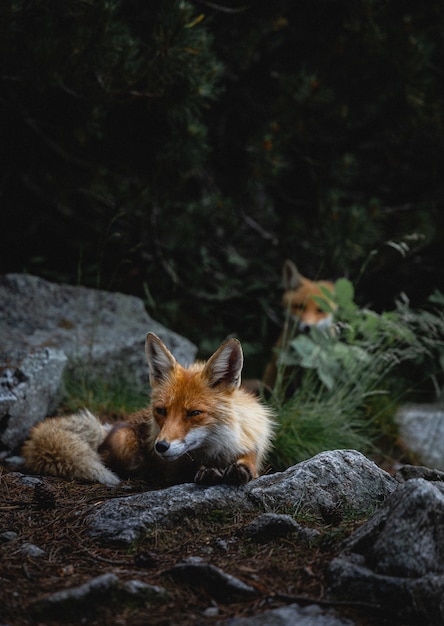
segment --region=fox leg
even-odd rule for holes
[[[144,459],[141,452],[139,438],[136,428],[131,424],[127,422],[120,422],[113,426],[99,448],[99,453],[101,458],[104,463],[122,475],[131,474],[140,468],[143,464]]]
[[[126,478],[133,477],[139,478],[156,485],[162,484],[165,472],[165,464],[153,450],[153,440],[151,424],[141,415],[139,419],[127,422],[116,423],[109,432],[98,450],[102,462],[122,477]]]
[[[249,452],[242,456],[234,463],[224,468],[206,467],[204,466],[199,469],[194,479],[197,484],[206,485],[226,484],[238,486],[246,483],[258,476],[257,467],[257,454],[254,452]]]
[[[194,481],[196,484],[209,486],[212,485],[222,484],[225,481],[223,480],[225,469],[220,468],[201,466],[194,477]]]
[[[234,463],[225,468],[223,482],[232,485],[241,485],[250,481],[258,476],[257,465],[257,456],[256,452],[249,452],[242,456]]]

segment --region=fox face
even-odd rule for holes
[[[301,275],[292,261],[288,260],[284,262],[283,271],[283,283],[284,287],[283,304],[284,310],[289,312],[292,319],[296,321],[301,332],[308,332],[312,326],[316,326],[320,328],[327,328],[331,326],[332,322],[332,314],[323,310],[316,301],[317,297],[327,300],[331,308],[335,308],[335,303],[327,297],[323,289],[332,292],[334,291],[334,283],[327,281],[312,281]]]
[[[145,346],[151,387],[151,402],[149,408],[131,416],[128,422],[116,425],[110,432],[101,447],[100,453],[105,462],[121,474],[136,474],[155,484],[176,484],[190,480],[202,485],[226,484],[241,485],[258,476],[265,456],[271,445],[275,417],[271,408],[261,404],[255,396],[241,387],[241,373],[243,365],[243,355],[240,343],[237,339],[229,339],[205,362],[196,362],[188,368],[182,367],[159,338],[152,333],[148,333]]]
[[[222,463],[232,455],[232,451],[239,448],[239,443],[236,439],[237,434],[231,422],[229,399],[233,392],[240,387],[243,359],[242,349],[238,340],[230,339],[221,346],[206,363],[196,363],[187,369],[182,367],[162,342],[154,335],[149,332],[146,343],[146,353],[149,369],[152,392],[151,405],[154,433],[154,450],[164,460],[173,461],[185,455],[193,456],[193,452],[199,450],[199,455],[204,461],[206,457],[216,458]]]

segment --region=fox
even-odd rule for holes
[[[240,486],[259,476],[263,468],[265,458],[271,447],[275,423],[273,409],[241,386],[241,374],[243,366],[243,352],[239,339],[231,338],[225,341],[207,361],[196,361],[188,367],[182,366],[156,334],[149,332],[146,337],[145,348],[151,391],[150,405],[114,425],[102,424],[101,420],[87,410],[67,416],[47,418],[32,428],[22,448],[26,466],[35,473],[56,476],[68,479],[102,483],[111,487],[117,486],[122,478],[138,477],[156,486],[167,486],[188,482],[204,485],[226,484]]]
[[[284,349],[291,337],[291,328],[300,333],[308,333],[312,327],[327,329],[332,327],[333,321],[333,314],[320,307],[317,297],[327,302],[331,311],[337,309],[333,298],[335,282],[327,280],[313,281],[307,278],[300,273],[293,261],[287,259],[283,264],[282,279],[284,290],[282,301],[283,310],[287,317],[284,327],[277,341],[270,361],[266,366],[263,377],[263,383],[268,389],[273,389],[277,376],[277,358],[279,350]]]

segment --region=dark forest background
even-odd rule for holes
[[[309,278],[347,277],[355,284],[357,301],[380,311],[389,309],[403,292],[413,307],[422,307],[435,289],[444,290],[443,242],[444,238],[444,12],[440,1],[306,0],[186,2],[173,0],[21,0],[0,3],[1,82],[0,273],[25,271],[52,280],[139,295],[154,318],[194,341],[204,357],[231,333],[241,338],[247,357],[247,374],[260,376],[282,319],[280,278],[283,261],[290,257]]]

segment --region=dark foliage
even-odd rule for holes
[[[248,353],[259,355],[249,374],[260,375],[263,359],[279,330],[280,268],[285,257],[292,258],[307,276],[350,277],[357,285],[357,298],[380,310],[393,305],[394,298],[404,290],[415,304],[422,304],[433,290],[444,286],[440,244],[444,234],[442,161],[444,144],[442,76],[444,17],[439,2],[419,3],[336,0],[257,2],[250,5],[234,0],[222,3],[136,0],[6,1],[0,8],[2,70],[0,88],[3,163],[1,191],[1,272],[26,271],[53,279],[124,291],[144,297],[151,315],[197,342],[206,355],[228,334],[238,334]]]

